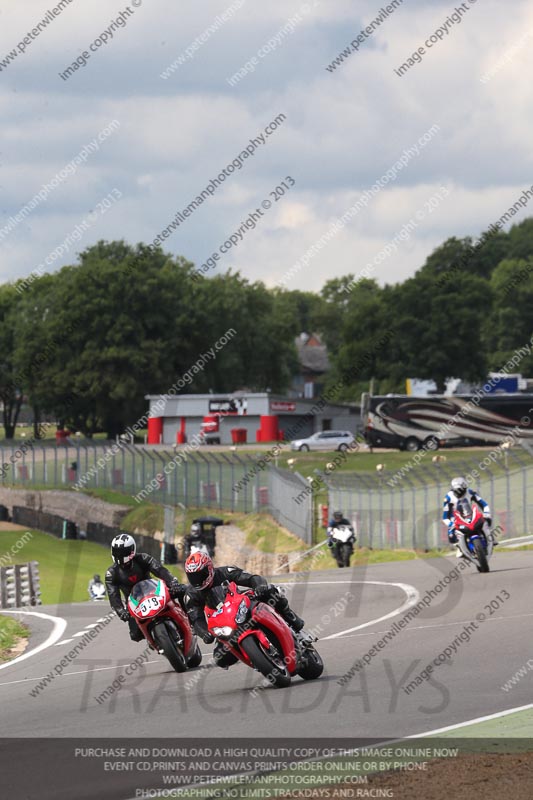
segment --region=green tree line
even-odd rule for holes
[[[78,263],[53,273],[0,285],[0,393],[6,437],[12,439],[23,399],[33,407],[36,433],[43,414],[51,415],[88,436],[102,430],[112,439],[146,412],[145,395],[165,392],[232,327],[237,332],[195,376],[183,392],[286,391],[298,366],[293,337],[303,331],[320,333],[328,346],[332,368],[325,383],[330,386],[342,386],[337,399],[356,402],[371,378],[376,392],[404,391],[406,377],[433,378],[441,388],[449,376],[482,381],[489,370],[496,370],[531,337],[533,289],[533,218],[511,228],[479,240],[451,238],[438,247],[412,277],[398,284],[380,286],[376,280],[355,279],[361,267],[354,258],[354,273],[328,280],[320,293],[266,287],[261,281],[251,283],[235,272],[199,278],[193,263],[140,244],[134,247],[122,241],[97,243],[80,254]],[[525,357],[519,367],[522,374],[533,374],[533,358]],[[387,346],[375,346],[386,331]]]

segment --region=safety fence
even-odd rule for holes
[[[265,503],[265,493],[258,491],[269,486],[265,470],[253,470],[256,460],[249,456],[193,452],[184,447],[167,449],[153,448],[108,442],[104,444],[82,444],[53,447],[33,445],[21,454],[21,447],[0,447],[0,457],[8,469],[3,472],[2,483],[47,488],[72,488],[78,490],[96,488],[116,489],[130,494],[140,501],[168,502],[174,505],[180,502],[187,506],[202,506],[250,511]]]
[[[480,463],[466,457],[459,470],[456,463],[452,471],[442,462],[428,461],[423,470],[411,471],[395,483],[394,475],[384,469],[375,474],[341,473],[322,477],[328,488],[329,509],[341,509],[354,525],[360,545],[375,548],[410,548],[427,550],[446,546],[448,542],[446,528],[442,521],[443,500],[450,487],[451,478],[458,475],[478,475],[470,483],[489,504],[492,512],[493,527],[498,529],[499,538],[516,537],[533,533],[533,457],[525,450],[512,448],[497,464],[485,463],[480,469]]]
[[[41,601],[39,570],[38,562],[32,562],[4,567],[0,567],[0,608],[4,609],[40,605]]]
[[[0,448],[2,484],[37,488],[112,489],[129,494],[137,499],[173,507],[269,513],[282,525],[309,544],[313,543],[313,499],[315,492],[311,483],[296,472],[275,467],[273,460],[257,455],[193,450],[186,445],[167,449],[108,442],[100,444],[79,443],[55,447],[33,445],[23,450],[14,446]],[[442,456],[429,455],[418,468],[402,468],[394,473],[385,468],[374,474],[336,470],[326,475],[317,471],[321,486],[327,486],[329,509],[339,508],[354,521],[361,544],[376,548],[401,547],[428,549],[447,545],[446,531],[442,521],[442,503],[452,477],[459,474],[473,476],[469,482],[491,504],[494,524],[504,536],[511,537],[533,533],[533,451],[514,446],[494,453],[488,451],[481,464],[465,452],[464,460],[450,467]],[[36,528],[59,534],[49,528],[50,521],[41,520]],[[20,518],[21,523],[30,526],[30,520]]]
[[[309,491],[309,484],[302,476],[297,473],[271,466],[268,471],[269,481],[269,511],[279,524],[296,534],[307,544],[312,544],[313,502],[312,492]],[[300,504],[294,501],[300,496]]]

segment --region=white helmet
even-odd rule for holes
[[[124,567],[128,569],[132,566],[132,562],[136,552],[136,545],[135,541],[131,535],[123,533],[113,538],[111,545],[111,550],[114,563],[118,566]]]
[[[457,477],[452,479],[451,484],[451,489],[456,496],[456,497],[461,498],[464,496],[467,490],[467,483],[464,477]]]

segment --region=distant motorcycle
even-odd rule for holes
[[[189,536],[184,538],[184,558],[186,558],[193,553],[198,552],[208,555],[213,559],[214,553],[214,547],[209,544],[202,536]]]
[[[282,688],[290,685],[292,676],[298,675],[305,680],[317,679],[322,673],[324,666],[320,656],[313,646],[316,637],[302,630],[298,633],[293,632],[279,614],[268,604],[257,599],[252,590],[240,591],[234,582],[226,582],[212,591],[218,602],[216,608],[205,607],[209,632],[225,645],[228,650],[248,666],[262,673],[274,687]]]
[[[192,540],[190,547],[190,554],[193,554],[197,552],[202,553],[206,555],[211,555],[207,546],[205,543],[199,540]]]
[[[103,582],[93,582],[90,586],[89,590],[90,599],[94,601],[101,601],[106,599],[106,591],[105,586]]]
[[[176,672],[183,672],[189,668],[198,666],[202,660],[202,655],[186,614],[178,603],[173,600],[165,583],[160,580],[151,578],[139,582],[133,588],[128,600],[128,609],[148,642],[153,648],[165,656]]]
[[[488,562],[492,554],[493,548],[493,541],[486,521],[477,505],[471,505],[468,500],[461,500],[454,514],[454,525],[457,535],[459,547],[465,558],[475,565],[478,571],[484,573],[490,572]]]
[[[348,525],[340,525],[335,527],[330,527],[327,529],[328,537],[328,542],[331,547],[332,553],[336,561],[339,568],[350,566],[350,559],[354,549],[353,546],[356,540],[356,536],[352,527]]]

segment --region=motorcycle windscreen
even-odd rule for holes
[[[156,595],[160,594],[160,581],[153,579],[147,579],[136,583],[131,592],[130,597],[137,604],[142,601],[142,599],[148,595],[156,594]]]
[[[473,517],[473,512],[471,504],[467,499],[460,499],[457,504],[456,509],[459,514],[465,519],[469,520]]]
[[[225,600],[227,592],[227,588],[223,586],[215,586],[210,589],[208,597],[209,601],[207,605],[210,607],[215,609],[219,604],[223,604]]]

